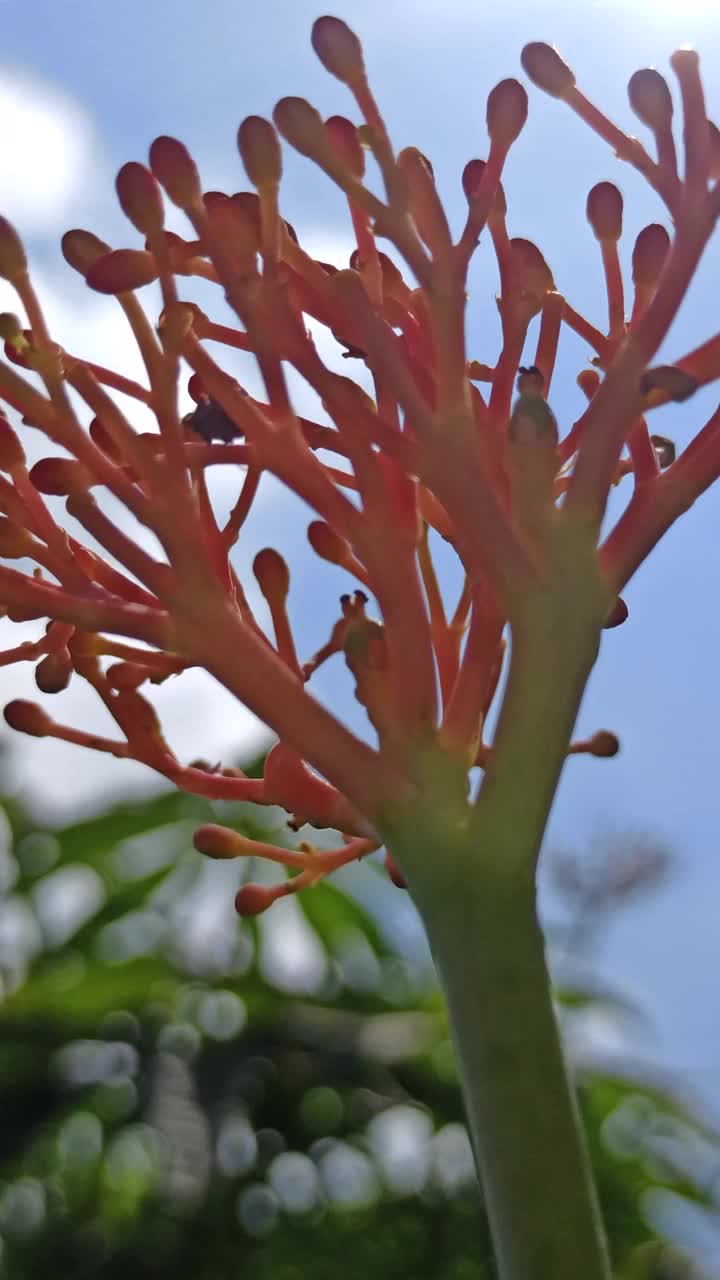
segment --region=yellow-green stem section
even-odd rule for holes
[[[564,1063],[544,958],[544,941],[535,915],[534,886],[501,876],[491,882],[487,876],[476,882],[439,886],[411,884],[424,920],[448,1005],[472,1139],[492,1233],[499,1275],[504,1280],[608,1280],[610,1274],[604,1239],[575,1102]]]
[[[577,544],[547,590],[530,599],[514,630],[510,675],[494,745],[494,756],[474,811],[451,801],[429,782],[421,808],[387,833],[424,921],[448,1005],[469,1122],[501,1280],[610,1280],[609,1261],[576,1103],[564,1062],[536,909],[535,879],[538,853],[584,687],[593,664],[607,599],[592,562],[578,563]]]

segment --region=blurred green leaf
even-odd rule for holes
[[[257,921],[239,922],[230,909],[238,871],[232,865],[208,864],[190,848],[193,824],[219,820],[251,834],[282,841],[288,833],[268,830],[265,811],[168,793],[116,805],[105,813],[55,829],[39,824],[14,801],[6,806],[18,853],[18,877],[0,904],[17,942],[0,960],[5,990],[0,1009],[0,1274],[11,1280],[60,1275],[69,1280],[173,1280],[178,1275],[210,1280],[248,1273],[255,1280],[365,1280],[369,1272],[393,1280],[494,1280],[490,1241],[482,1219],[444,1011],[435,986],[391,945],[392,919],[372,915],[337,882],[324,882],[298,900],[300,916],[326,960],[326,978],[301,998],[287,992],[260,963],[261,929]],[[639,1082],[585,1076],[579,1094],[619,1277],[629,1280],[661,1280],[644,1206],[648,1193],[663,1187],[707,1207],[711,1203],[683,1154],[683,1140],[715,1141],[673,1101]],[[53,934],[51,909],[58,909],[61,879],[75,868],[99,876],[102,889],[78,924]],[[619,992],[577,986],[559,994],[571,1018],[598,1001],[620,1011],[632,1009]],[[645,1105],[644,1144],[632,1138],[632,1108]],[[294,947],[292,964],[302,966],[302,939],[275,935],[276,944]],[[409,1150],[405,1165],[392,1156]],[[266,925],[278,931],[279,914]]]

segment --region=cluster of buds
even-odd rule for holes
[[[556,50],[540,42],[525,47],[521,65],[534,85],[564,102],[648,181],[668,210],[673,236],[659,222],[642,230],[632,250],[632,303],[628,304],[618,255],[624,201],[616,186],[602,181],[588,194],[586,215],[600,247],[607,294],[607,326],[596,327],[556,290],[551,269],[534,243],[509,236],[501,174],[528,113],[527,91],[517,79],[502,80],[487,99],[488,150],[462,173],[468,215],[458,239],[452,234],[427,157],[413,147],[395,153],[366,77],[361,43],[341,20],[324,16],[313,25],[313,46],[325,68],[349,89],[361,119],[322,118],[306,100],[281,99],[272,122],[252,115],[238,129],[240,155],[253,190],[208,193],[184,144],[167,136],[152,143],[148,166],[128,162],[116,177],[119,202],[145,247],[112,249],[89,230],[68,231],[63,256],[93,289],[118,298],[145,365],[143,384],[63,350],[49,334],[16,231],[0,219],[0,274],[16,291],[27,318],[0,317],[6,360],[0,363],[0,400],[24,427],[0,416],[0,556],[31,568],[0,567],[0,604],[12,621],[46,620],[45,633],[0,655],[0,662],[33,661],[39,690],[50,696],[78,677],[90,683],[120,729],[115,741],[60,724],[36,703],[13,701],[4,709],[7,723],[25,734],[53,737],[144,763],[183,789],[209,797],[281,805],[296,830],[306,824],[343,833],[336,848],[320,850],[305,842],[295,850],[257,843],[215,824],[197,831],[196,848],[212,858],[267,857],[294,872],[277,886],[244,885],[237,910],[250,915],[381,846],[388,808],[425,784],[428,761],[449,763],[468,797],[470,770],[492,768],[493,748],[482,733],[503,672],[506,628],[522,615],[524,598],[545,581],[558,528],[571,522],[591,536],[607,594],[606,626],[625,621],[622,587],[668,527],[720,473],[720,410],[676,460],[673,443],[648,431],[649,411],[720,376],[720,334],[669,366],[652,366],[720,213],[720,133],[706,116],[697,56],[683,49],[671,59],[682,98],[684,165],[678,172],[670,90],[657,70],[638,70],[629,83],[630,106],[655,137],[656,158],[589,103]],[[275,475],[315,513],[307,534],[315,555],[345,570],[352,585],[328,641],[314,656],[299,656],[288,613],[290,571],[275,549],[260,550],[253,571],[273,624],[267,635],[252,611],[231,555],[265,474]],[[259,780],[232,769],[181,763],[166,742],[146,689],[194,665],[205,668],[273,730],[278,737]],[[311,258],[278,208],[282,161],[279,136],[318,166],[346,195],[357,246],[343,271]],[[502,345],[493,365],[468,358],[465,340],[467,270],[482,234],[489,236],[497,258]],[[378,741],[375,748],[354,735],[317,701],[308,686],[320,663],[343,657]],[[592,352],[577,381],[589,403],[563,434],[548,403],[562,327],[576,331]],[[308,330],[308,316],[369,370],[373,393],[326,367]],[[238,317],[238,327],[216,323],[177,291],[189,276],[217,286]],[[253,353],[264,381],[264,400],[248,394],[206,344]],[[332,426],[298,416],[287,392],[288,365],[317,393]],[[237,500],[225,522],[216,515],[205,472],[216,465],[238,474]],[[465,578],[458,600],[449,603],[436,574],[438,538],[454,548]],[[109,494],[154,535],[163,555],[151,556],[104,509]],[[634,486],[622,515],[603,541],[599,533],[609,493],[625,476]],[[28,466],[19,437],[31,426],[64,452]],[[66,496],[68,513],[102,550],[96,552],[58,525],[45,496]],[[139,433],[117,402],[116,391],[155,412],[158,432]],[[618,739],[603,729],[569,751],[613,756]],[[134,292],[155,281],[163,307],[154,326]],[[185,212],[190,229],[186,238],[165,229],[164,198]],[[193,413],[178,410],[180,368],[189,367]],[[364,182],[370,156],[383,180],[383,197]],[[528,357],[528,330],[537,317],[537,341]],[[388,872],[401,885],[403,876],[388,853]],[[380,618],[367,616],[370,595]]]

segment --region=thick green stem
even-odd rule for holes
[[[441,886],[418,886],[416,894],[447,1000],[463,1086],[466,1108],[494,1243],[501,1280],[607,1280],[610,1274],[596,1200],[573,1093],[566,1072],[544,958],[544,943],[535,913],[534,884],[501,874],[491,881],[488,875]]]
[[[527,596],[514,626],[511,670],[490,763],[476,806],[472,811],[430,773],[421,812],[403,817],[389,836],[424,921],[448,1005],[478,1169],[484,1192],[501,1280],[610,1280],[609,1262],[575,1099],[566,1071],[537,916],[535,881],[538,853],[584,687],[596,655],[601,623],[609,603],[607,589],[597,576],[594,553],[584,554],[580,532],[567,539],[559,528],[553,567],[545,588]]]

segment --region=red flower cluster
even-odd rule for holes
[[[608,300],[607,330],[596,328],[556,291],[551,270],[533,242],[508,236],[501,177],[510,149],[526,122],[527,94],[519,80],[503,80],[487,98],[488,153],[463,171],[468,219],[454,241],[426,156],[410,147],[396,155],[368,84],[360,43],[343,21],[325,16],[312,29],[319,60],[351,91],[363,123],[321,116],[302,98],[284,98],[270,121],[250,116],[239,128],[238,145],[253,191],[207,193],[183,143],[164,136],[151,144],[149,165],[126,163],[117,177],[118,198],[145,247],[112,249],[87,230],[70,230],[63,239],[64,256],[93,289],[118,297],[147,370],[143,385],[64,351],[49,334],[16,231],[0,219],[0,274],[13,285],[28,319],[0,318],[7,360],[0,364],[0,401],[71,456],[45,458],[28,470],[16,429],[0,418],[0,555],[34,564],[30,572],[0,567],[0,603],[12,620],[48,619],[44,635],[1,654],[1,662],[34,661],[39,690],[56,694],[74,674],[90,683],[119,726],[119,740],[107,740],[58,723],[35,703],[10,702],[5,719],[17,731],[61,739],[143,762],[188,791],[285,807],[295,827],[308,823],[344,833],[334,851],[267,847],[212,825],[197,832],[196,846],[211,857],[266,856],[299,873],[277,887],[245,886],[237,909],[251,914],[380,845],[390,811],[426,784],[429,765],[459,779],[466,803],[468,770],[493,764],[482,730],[502,673],[505,625],[521,625],[527,600],[562,570],[558,547],[571,537],[597,542],[610,487],[628,474],[635,483],[627,508],[595,556],[604,591],[599,627],[624,621],[621,588],[667,527],[720,474],[720,411],[676,461],[671,442],[648,433],[647,412],[720,376],[720,334],[669,367],[651,367],[720,213],[720,133],[707,121],[696,54],[683,50],[672,57],[684,114],[684,174],[678,174],[670,92],[658,71],[640,70],[629,81],[630,106],[655,136],[656,160],[587,101],[558,52],[544,44],[527,45],[521,61],[532,82],[565,102],[655,189],[674,222],[673,240],[660,223],[645,227],[634,244],[630,306],[617,255],[624,203],[616,186],[602,181],[589,194],[586,213],[601,250]],[[290,576],[281,555],[268,547],[255,558],[254,575],[270,610],[274,635],[269,640],[253,614],[230,556],[265,473],[273,473],[317,513],[307,532],[317,556],[343,568],[363,589],[342,598],[340,617],[325,647],[307,661],[298,656],[287,610]],[[176,759],[143,689],[193,665],[205,667],[279,735],[261,780]],[[346,271],[309,257],[278,209],[282,162],[279,135],[323,170],[346,195],[357,245]],[[494,365],[469,359],[465,342],[466,277],[481,233],[491,238],[499,267],[502,346]],[[341,652],[379,740],[375,750],[345,729],[306,688],[319,663]],[[563,325],[581,335],[595,355],[578,379],[588,407],[561,439],[547,400]],[[307,329],[306,316],[324,325],[372,375],[373,395],[325,366]],[[254,353],[267,391],[263,402],[248,395],[209,352],[208,342]],[[240,328],[217,324],[177,293],[186,276],[216,283],[237,315]],[[437,582],[433,534],[452,545],[463,567],[465,585],[450,612]],[[219,523],[207,490],[207,467],[235,467],[242,478],[232,514]],[[322,425],[296,415],[286,385],[288,364],[317,392],[334,425]],[[145,553],[102,507],[108,492],[157,537],[164,557]],[[68,512],[108,554],[101,556],[57,525],[44,496],[66,495]],[[112,396],[117,390],[155,411],[158,433],[139,434]],[[163,310],[154,328],[133,292],[158,281]],[[185,212],[191,230],[186,238],[164,229],[164,196]],[[603,730],[570,750],[612,756],[618,740]],[[178,414],[180,361],[190,366],[194,413]],[[368,153],[382,174],[382,199],[363,180]],[[531,367],[519,367],[533,318],[540,326]],[[366,615],[371,592],[383,621]]]

